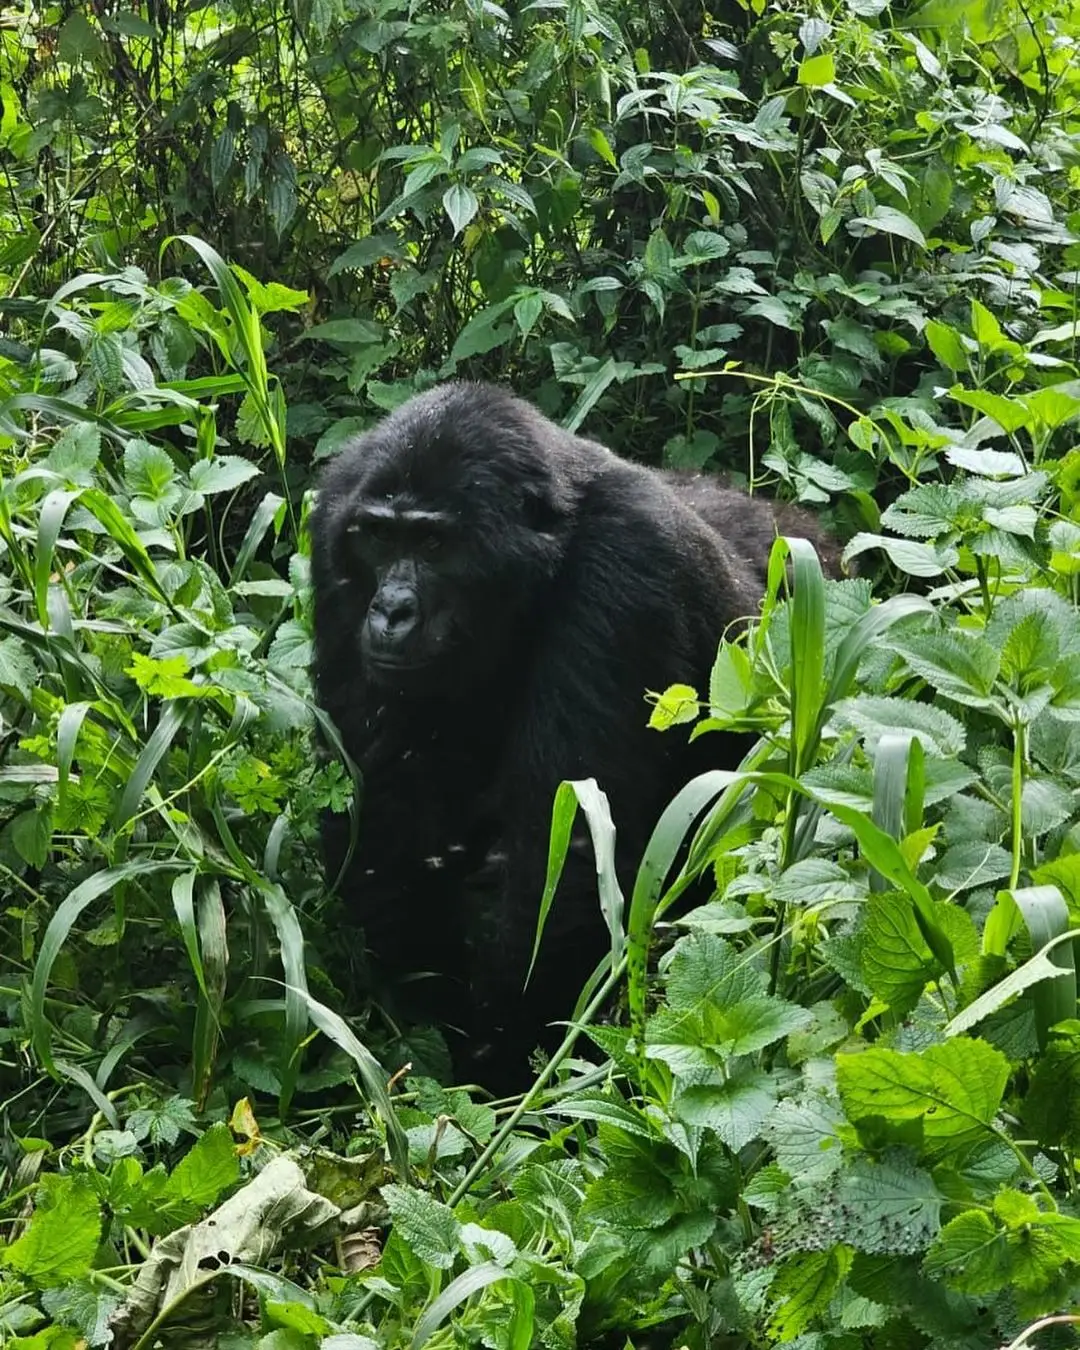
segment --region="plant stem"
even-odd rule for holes
[[[1026,731],[1024,723],[1018,722],[1013,727],[1014,741],[1012,767],[1012,863],[1009,887],[1014,888],[1018,885],[1021,867],[1022,851],[1022,811],[1023,767],[1026,743]]]

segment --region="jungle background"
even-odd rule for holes
[[[805,1350],[1071,1344],[1080,1283],[1080,1039],[1072,933],[1080,915],[1080,448],[1080,59],[1080,8],[1063,0],[664,0],[545,0],[506,9],[490,0],[166,0],[27,3],[0,10],[0,1341],[23,1350],[164,1345],[356,1350],[379,1347],[792,1346]],[[807,549],[779,543],[763,612],[746,636],[721,646],[708,691],[653,691],[657,735],[758,733],[744,773],[702,779],[660,824],[631,895],[612,882],[601,800],[584,787],[559,793],[555,835],[580,806],[593,830],[612,949],[559,1053],[520,1102],[449,1087],[438,1029],[400,1029],[373,1002],[316,847],[319,812],[356,809],[349,766],[313,753],[307,519],[319,463],[409,395],[451,375],[505,380],[559,421],[649,464],[709,470],[822,511],[860,575],[827,583]],[[672,922],[664,915],[691,875],[713,874],[714,899]]]

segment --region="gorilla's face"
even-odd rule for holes
[[[563,555],[568,489],[559,487],[554,452],[531,426],[476,416],[475,395],[459,411],[452,393],[439,390],[406,406],[343,453],[324,488],[332,497],[324,517],[332,531],[341,624],[356,624],[359,652],[367,678],[403,693],[460,692],[503,670],[515,647],[546,613],[541,596],[556,573]]]
[[[377,682],[400,683],[403,676],[417,675],[452,658],[471,633],[479,616],[474,578],[476,564],[463,523],[447,512],[395,505],[393,500],[377,502],[362,495],[354,502],[344,532],[344,568],[366,604],[359,631],[360,650],[368,673]]]

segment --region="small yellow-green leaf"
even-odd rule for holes
[[[589,136],[590,144],[599,156],[612,167],[617,169],[617,159],[608,139],[602,130],[598,127],[592,129]]]
[[[665,730],[673,726],[693,722],[698,714],[698,693],[693,687],[683,684],[677,684],[671,686],[661,694],[654,696],[656,701],[648,723],[650,729]]]
[[[821,87],[833,83],[835,79],[835,62],[833,56],[828,53],[819,53],[804,60],[800,63],[798,74],[798,83],[803,86],[814,87]]]

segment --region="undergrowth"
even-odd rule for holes
[[[708,23],[682,3],[673,26],[644,6],[575,3],[509,20],[493,6],[366,6],[350,21],[323,5],[242,31],[245,12],[220,9],[224,32],[209,40],[165,5],[149,34],[140,15],[24,13],[4,29],[0,148],[8,165],[0,360],[0,1343],[17,1347],[216,1345],[274,1350],[611,1345],[986,1348],[1023,1339],[1071,1344],[1080,1284],[1080,1041],[1073,939],[1080,913],[1080,451],[1076,450],[1075,19],[1060,6],[925,5],[894,16],[875,0],[821,12],[759,6]],[[519,1102],[451,1086],[437,1028],[401,1029],[369,1000],[316,849],[319,813],[358,809],[350,766],[312,753],[307,523],[311,466],[383,409],[452,371],[508,375],[565,423],[672,466],[729,466],[752,486],[820,505],[843,530],[859,576],[828,583],[802,540],[776,543],[765,604],[746,636],[720,646],[709,688],[652,691],[656,734],[755,737],[743,767],[689,783],[660,820],[629,894],[614,877],[602,783],[564,784],[554,804],[551,877],[536,912],[558,902],[560,846],[578,809],[594,830],[611,951],[573,1011],[565,1043]],[[713,898],[686,911],[692,883],[704,877]]]

